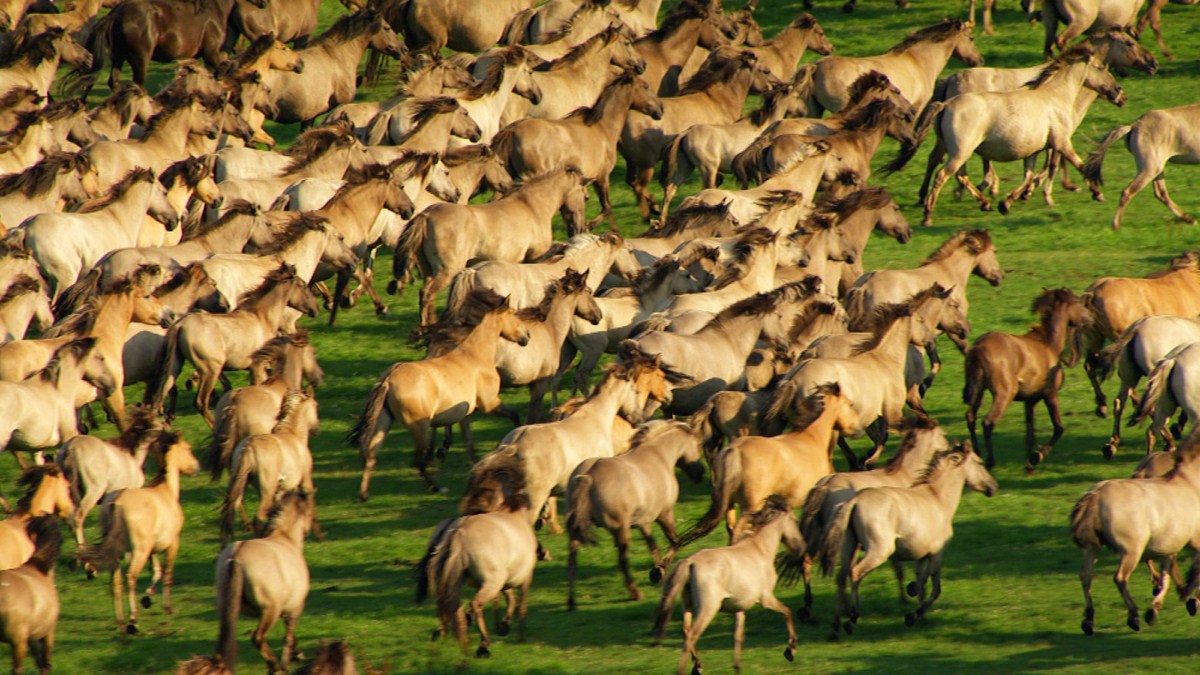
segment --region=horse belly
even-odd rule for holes
[[[1047,145],[1048,131],[1044,125],[1030,119],[1026,116],[1018,116],[1014,114],[996,122],[974,152],[992,161],[1003,162],[1017,161],[1042,150]]]

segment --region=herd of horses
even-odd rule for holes
[[[192,364],[196,409],[213,431],[203,463],[216,482],[228,471],[216,565],[217,654],[180,664],[179,673],[224,673],[236,667],[240,615],[259,619],[250,639],[273,673],[290,668],[310,583],[303,542],[320,531],[309,437],[321,428],[316,392],[325,376],[300,319],[349,307],[365,291],[383,314],[372,267],[380,247],[393,250],[392,293],[421,280],[415,338],[426,358],[395,363],[379,376],[347,441],[362,455],[361,501],[390,429],[399,421],[413,444],[413,464],[430,491],[445,491],[435,472],[458,424],[472,464],[459,517],[437,524],[418,570],[418,597],[435,596],[440,629],[468,648],[469,619],[482,635],[475,656],[491,655],[484,608],[504,594],[508,606],[496,633],[524,632],[527,596],[544,549],[534,528],[568,534],[568,609],[577,608],[578,555],[597,527],[610,531],[629,598],[643,598],[629,563],[630,531],[639,529],[654,559],[650,582],[663,585],[654,628],[660,640],[682,599],[684,644],[678,672],[702,669],[695,644],[718,612],[734,613],[734,666],[740,668],[746,611],[758,603],[786,617],[789,662],[796,656],[795,613],[775,596],[777,581],[806,583],[800,619],[812,622],[811,564],[837,577],[833,638],[856,629],[861,579],[890,559],[904,598],[921,600],[904,621],[918,623],[941,594],[942,560],[964,489],[995,494],[993,429],[1014,400],[1025,404],[1027,470],[1034,471],[1064,434],[1058,397],[1065,369],[1083,362],[1101,415],[1109,412],[1101,383],[1115,368],[1121,379],[1106,456],[1115,454],[1129,401],[1169,452],[1150,454],[1133,478],[1098,482],[1074,507],[1070,533],[1083,552],[1084,633],[1095,630],[1090,581],[1101,548],[1122,554],[1116,580],[1136,631],[1141,617],[1126,583],[1141,559],[1148,560],[1156,591],[1145,621],[1157,619],[1172,579],[1193,615],[1200,606],[1200,558],[1182,575],[1177,553],[1200,548],[1200,445],[1182,427],[1200,421],[1200,254],[1186,253],[1149,278],[1100,278],[1081,294],[1048,288],[1031,305],[1040,322],[1024,335],[990,332],[969,343],[968,282],[973,275],[1000,286],[1005,276],[988,229],[954,232],[915,269],[864,270],[861,258],[874,230],[906,244],[913,232],[889,192],[866,184],[885,136],[901,148],[884,172],[900,171],[934,131],[921,197],[926,224],[951,177],[987,211],[1000,189],[991,163],[1023,161],[1023,181],[996,205],[1004,213],[1042,187],[1046,203],[1069,163],[1100,201],[1104,153],[1123,137],[1139,167],[1112,220],[1147,183],[1178,218],[1195,222],[1169,198],[1164,164],[1200,162],[1200,104],[1150,112],[1110,133],[1085,160],[1070,139],[1097,97],[1121,106],[1127,98],[1115,74],[1157,71],[1157,61],[1135,38],[1146,23],[1159,30],[1158,0],[1134,27],[1141,1],[1049,0],[1043,6],[1048,61],[1026,69],[983,68],[972,21],[949,19],[917,30],[880,56],[835,56],[832,39],[805,13],[767,40],[753,18],[757,2],[730,13],[716,0],[661,7],[661,0],[495,0],[481,13],[472,0],[342,0],[348,11],[318,35],[319,0],[81,0],[59,14],[28,0],[4,0],[0,23],[0,445],[20,461],[22,496],[0,525],[0,638],[12,645],[14,673],[31,651],[41,671],[49,671],[59,607],[54,581],[65,519],[76,537],[75,560],[89,577],[109,569],[117,625],[131,635],[158,592],[168,613],[184,522],[180,482],[203,465],[173,421],[183,367]],[[936,341],[944,333],[965,353],[968,443],[949,440],[921,402],[941,370]],[[648,232],[627,238],[616,231],[610,179],[620,157]],[[698,522],[679,527],[677,467],[696,482],[711,470],[711,506]],[[476,458],[470,424],[475,410],[508,418],[514,427],[491,453]],[[385,102],[355,102],[356,88],[384,74],[388,56],[400,60],[401,90]],[[345,643],[328,643],[304,672],[356,672]],[[151,61],[176,63],[175,78],[157,95],[144,89]],[[301,123],[300,139],[280,153],[263,122]],[[118,428],[113,439],[86,435],[93,400]],[[675,559],[725,521],[730,544]],[[501,400],[502,388],[530,387],[527,420]],[[1045,403],[1054,430],[1045,445],[1033,433],[1036,404]],[[91,107],[86,96],[105,66],[110,95]],[[976,154],[985,161],[983,185],[970,180],[965,165]],[[86,542],[86,517],[99,510],[100,540]],[[144,382],[145,401],[128,406],[124,387]],[[670,206],[694,172],[704,187]],[[278,655],[266,635],[281,620],[286,633]],[[992,398],[979,443],[975,428],[986,391]],[[227,372],[250,371],[250,386],[232,388]],[[559,402],[562,379],[573,365],[572,397]],[[260,497],[253,517],[243,502],[250,485]],[[893,458],[881,461],[892,433],[902,436]],[[834,446],[856,472],[835,472]],[[970,68],[941,79],[951,58]],[[903,561],[915,563],[916,579],[905,585]],[[141,591],[137,579],[149,563],[153,580]],[[592,188],[601,212],[586,218]],[[568,238],[554,241],[556,212]],[[479,587],[464,607],[463,585]]]

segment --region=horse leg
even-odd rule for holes
[[[557,534],[563,531],[557,516],[557,497],[552,495],[548,497],[544,506],[544,516],[550,533]],[[626,542],[628,540],[626,535]]]
[[[914,613],[913,624],[918,619],[923,619],[925,614],[935,601],[940,597],[941,589],[941,571],[942,553],[940,552],[931,556],[925,564],[925,574],[928,575],[932,582],[932,587],[928,599],[922,597],[922,601]],[[921,584],[921,591],[923,597],[924,595],[924,578]],[[908,623],[908,617],[906,617],[906,623]]]
[[[860,469],[866,469],[875,463],[882,454],[886,448],[886,443],[888,436],[888,423],[886,418],[882,416],[866,428],[866,432],[869,438],[875,442],[875,446],[870,454],[862,460]]]
[[[970,401],[966,401],[967,407],[965,418],[969,433],[972,447],[976,454],[982,456],[983,454],[977,438],[976,431],[977,415],[982,397],[982,388],[977,395]]]
[[[789,662],[794,660],[797,639],[792,612],[785,604],[772,594],[762,600],[762,606],[766,609],[772,610],[784,616],[788,634],[788,646],[785,650],[784,655]]]
[[[1135,551],[1127,550],[1122,557],[1117,570],[1114,575],[1114,582],[1121,594],[1127,609],[1127,625],[1136,632],[1140,630],[1140,620],[1137,606],[1128,589],[1128,580],[1137,566],[1143,551],[1139,549]]]
[[[702,672],[702,665],[696,647],[698,640],[719,610],[719,603],[707,603],[691,612],[685,612],[685,638],[682,656],[680,660],[678,673],[683,674],[687,658],[690,654],[693,664],[692,674]]]
[[[490,637],[486,627],[484,615],[484,609],[488,602],[499,595],[503,586],[503,580],[497,581],[489,578],[480,587],[470,604],[472,616],[476,623],[481,635],[481,642],[475,654],[477,658],[486,658],[491,656],[488,648],[490,644]]]
[[[938,166],[943,160],[945,156],[945,148],[939,139],[935,144],[929,155],[925,172],[921,186],[918,195],[918,204],[924,203],[929,191],[931,181],[936,171]]]
[[[1051,137],[1051,149],[1060,155],[1062,159],[1067,162],[1082,174],[1083,172],[1083,160],[1078,155],[1074,149],[1069,137],[1062,139]],[[1099,185],[1087,178],[1086,182],[1088,187],[1092,194],[1092,200],[1099,202],[1104,202],[1105,198]]]
[[[839,435],[837,442],[846,459],[851,471],[860,466],[858,458],[844,437]]]
[[[627,166],[626,181],[637,197],[638,205],[643,220],[649,220],[650,216],[660,209],[649,191],[648,186],[653,179],[653,167],[639,169],[633,166]]]
[[[1160,173],[1153,181],[1154,194],[1161,202],[1167,206],[1176,217],[1190,224],[1196,224],[1196,219],[1182,210],[1171,198],[1166,185],[1164,176]]]
[[[936,377],[940,372],[942,365],[938,351],[936,338],[924,345],[924,350],[928,356],[930,364],[930,370],[926,377],[921,384],[921,396],[930,389]]]
[[[893,559],[891,562],[898,586],[900,602],[903,605],[908,603],[909,596],[912,595],[911,590],[924,586],[924,580],[919,580],[919,584],[910,588],[904,582],[904,578],[905,574],[903,565],[900,561]]]
[[[1001,214],[1007,215],[1012,204],[1021,198],[1021,196],[1031,190],[1035,182],[1036,154],[1025,158],[1023,162],[1024,170],[1022,181],[1017,187],[1000,201],[998,205],[998,209]]]
[[[741,673],[741,658],[742,650],[745,634],[745,611],[739,611],[734,613],[734,633],[733,668],[735,673]]]
[[[1053,190],[1054,182],[1061,161],[1057,152],[1053,150],[1048,150],[1047,155],[1046,164],[1044,169],[1045,175],[1043,186],[1044,203],[1048,206],[1053,206],[1054,202],[1052,194]],[[1065,178],[1067,172],[1064,169],[1063,174]]]
[[[643,524],[638,526],[643,537],[651,554],[656,566],[660,564],[661,560],[659,547],[653,536],[652,530],[649,524]]]
[[[414,441],[414,453],[413,464],[424,481],[429,491],[435,493],[439,491],[439,487],[429,474],[429,465],[432,448],[432,437],[433,429],[430,420],[419,420],[408,426]]]
[[[296,652],[296,643],[295,630],[298,618],[289,612],[284,612],[281,617],[284,623],[285,629],[285,633],[280,664],[283,670],[287,670]]]
[[[623,523],[611,532],[617,552],[619,568],[624,578],[627,590],[631,601],[640,601],[642,596],[633,579],[629,568],[628,551],[630,540],[630,529],[628,523]]]
[[[1174,56],[1167,47],[1163,37],[1161,25],[1161,7],[1166,3],[1162,2],[1154,2],[1144,16],[1144,20],[1148,18],[1150,25],[1156,36],[1157,42],[1165,58],[1169,60],[1173,60]],[[1142,28],[1139,24],[1139,35]]]
[[[494,614],[497,621],[497,634],[502,637],[507,636],[510,631],[511,623],[516,605],[515,594],[513,588],[504,588],[503,592],[505,599],[505,612],[501,616],[498,606]]]
[[[575,369],[573,380],[572,389],[569,395],[574,396],[578,392],[587,392],[589,388],[588,385],[588,377],[594,369],[603,355],[603,349],[595,350],[583,349],[580,360]]]
[[[125,432],[128,428],[128,422],[126,416],[126,405],[123,387],[119,384],[112,393],[103,399],[103,404],[120,432]]]
[[[269,672],[275,673],[281,670],[279,661],[267,641],[267,633],[280,617],[280,612],[273,608],[263,608],[261,617],[251,636],[251,641],[267,664]]]
[[[152,555],[151,550],[147,548],[140,550],[135,546],[130,557],[130,563],[127,572],[127,592],[130,609],[129,620],[125,631],[130,634],[135,634],[139,631],[137,627],[138,609],[136,598],[136,585],[138,576]]]
[[[112,591],[114,603],[114,607],[118,628],[124,630],[126,627],[124,607],[123,603],[125,602],[123,586],[123,572],[119,565],[112,571]]]
[[[450,279],[445,268],[434,275],[426,278],[419,295],[419,309],[421,325],[428,325],[435,322],[437,317],[436,300],[438,292],[447,286]]]
[[[1035,401],[1024,401],[1025,419],[1025,446],[1027,459],[1027,463],[1026,467],[1027,471],[1032,471],[1040,460],[1035,460],[1037,453],[1035,449],[1036,445],[1035,422]]]
[[[1162,572],[1155,585],[1153,598],[1150,607],[1146,610],[1145,619],[1147,625],[1154,625],[1161,609],[1169,588],[1171,580],[1171,575],[1167,571],[1175,564],[1172,558],[1164,558],[1159,560]]]
[[[477,458],[474,447],[473,436],[468,418],[464,418],[460,423],[460,429],[463,436],[463,440],[468,459],[472,464],[476,462]],[[452,426],[446,426],[446,437],[448,441],[451,439]]]
[[[972,183],[964,165],[955,175],[957,183],[974,197],[979,205],[981,211],[991,211],[992,207],[990,202],[985,193]]]
[[[202,369],[197,363],[197,369],[201,374],[196,396],[194,401],[194,405],[207,423],[210,429],[216,425],[210,407],[211,397],[218,379],[220,372],[211,372],[206,369]]]
[[[936,204],[940,192],[950,177],[956,175],[959,169],[962,165],[962,161],[953,157],[935,175],[932,186],[924,201],[924,213],[922,225],[927,226],[932,225],[932,212]]]
[[[1056,387],[1052,387],[1044,396],[1044,402],[1050,417],[1053,428],[1052,435],[1046,444],[1042,445],[1030,459],[1032,460],[1036,457],[1037,462],[1043,461],[1062,436],[1064,431]]]
[[[157,585],[163,577],[163,566],[160,554],[151,554],[150,559],[152,570],[152,575],[151,580],[141,599],[142,606],[148,609],[152,604],[152,598],[155,594]]]
[[[992,438],[996,423],[1002,417],[1008,406],[1015,399],[1014,385],[1006,382],[994,383],[993,398],[992,404],[984,419],[983,424],[984,437],[987,454],[985,464],[989,470],[995,465],[994,450]]]
[[[567,575],[568,585],[568,596],[567,603],[568,611],[574,611],[576,608],[575,593],[575,583],[577,575],[577,562],[578,552],[583,543],[582,541],[572,536],[569,542]]]
[[[660,560],[656,553],[653,539],[648,537],[648,543],[651,547],[651,552],[655,555],[656,563],[655,567],[651,572],[651,583],[658,583],[675,556],[678,550],[680,543],[676,528],[673,505],[664,511],[656,520],[668,542],[668,547],[665,555]],[[648,533],[648,528],[642,532]]]
[[[536,380],[530,383],[530,399],[527,416],[528,424],[533,424],[545,418],[543,407],[545,395],[550,386],[551,378],[547,377]]]
[[[1152,182],[1157,174],[1161,173],[1161,169],[1156,170],[1151,167],[1139,166],[1139,170],[1131,182],[1122,191],[1112,223],[1113,230],[1120,229],[1121,219],[1128,204],[1134,196]]]
[[[103,489],[89,490],[81,500],[73,515],[74,523],[74,527],[77,543],[81,548],[85,543],[84,529],[87,516],[94,507],[98,504],[104,493]]]
[[[1105,456],[1111,458],[1117,453],[1120,441],[1121,418],[1132,388],[1122,379],[1117,395],[1113,400],[1114,421],[1112,434],[1108,442],[1102,450]]]

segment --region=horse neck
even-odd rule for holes
[[[74,401],[75,391],[82,378],[84,368],[80,362],[74,359],[71,359],[65,362],[60,362],[58,376],[53,386],[59,397]]]
[[[492,312],[484,317],[481,321],[458,345],[453,351],[472,356],[489,365],[495,363],[495,354],[498,342],[503,339],[500,334],[502,328],[499,314]]]
[[[595,125],[603,131],[605,137],[613,142],[619,137],[625,125],[629,113],[632,108],[633,92],[632,87],[623,87],[613,93],[604,100],[603,114]]]
[[[295,242],[279,254],[285,261],[295,267],[297,277],[307,280],[311,280],[327,244],[328,234],[324,231],[313,230],[305,233]]]
[[[281,324],[284,312],[287,306],[287,298],[290,291],[289,285],[279,284],[272,288],[259,298],[251,302],[240,305],[234,312],[244,311],[257,317],[269,326],[278,328]]]
[[[757,315],[743,315],[722,322],[716,326],[703,328],[700,333],[709,333],[718,331],[726,336],[728,340],[734,344],[735,353],[747,357],[753,348],[762,329],[763,316]]]
[[[774,286],[775,271],[778,263],[778,243],[773,243],[766,246],[756,253],[751,269],[747,273],[737,284],[752,292],[760,292],[768,290]]]
[[[267,538],[292,546],[302,551],[306,534],[305,531],[305,523],[301,520],[293,517],[292,521],[285,526],[276,526]]]
[[[956,511],[965,488],[966,477],[965,472],[960,466],[941,470],[933,476],[926,486],[937,501],[942,505],[943,509],[939,515],[947,522],[951,521]]]
[[[564,172],[557,178],[538,181],[532,185],[522,189],[513,194],[513,198],[523,201],[535,215],[534,222],[541,223],[548,222],[564,203],[567,193],[573,188],[571,175]]]
[[[703,94],[716,104],[727,117],[730,122],[739,116],[748,96],[753,72],[747,69],[742,69],[728,80],[714,85],[705,90]]]
[[[1076,103],[1082,90],[1084,90],[1084,84],[1089,66],[1085,63],[1071,66],[1069,71],[1051,77],[1050,81],[1044,83],[1036,89],[1040,92],[1044,92],[1053,104],[1062,107],[1070,107],[1073,111],[1078,110]]]
[[[254,228],[258,222],[256,216],[243,214],[234,218],[223,227],[209,231],[191,240],[199,243],[211,252],[228,251],[241,251],[249,241]]]
[[[580,416],[581,412],[586,416],[595,416],[603,419],[610,420],[618,414],[621,403],[621,399],[625,393],[624,389],[633,387],[634,383],[619,377],[609,376],[598,385],[599,391],[582,404],[579,408],[571,417]],[[609,431],[611,425],[603,428]]]
[[[1042,326],[1043,332],[1043,341],[1049,350],[1057,355],[1062,353],[1068,337],[1068,325],[1067,306],[1063,305],[1055,308],[1046,324]]]
[[[871,233],[874,229],[876,220],[873,209],[859,208],[849,214],[838,217],[836,224],[847,241],[860,254],[864,250],[870,238]]]
[[[350,163],[350,156],[347,150],[336,149],[323,153],[305,165],[285,175],[293,181],[305,178],[340,179],[344,174]]]
[[[943,40],[938,42],[928,41],[919,43],[898,54],[892,56],[905,58],[915,65],[914,69],[918,71],[931,82],[944,70],[954,51],[954,40]]]
[[[765,558],[770,559],[774,558],[783,538],[783,521],[788,517],[784,514],[759,530],[751,536],[741,540],[748,546],[753,546],[756,550],[760,551]]]
[[[821,415],[814,421],[806,427],[800,430],[794,430],[782,436],[790,439],[809,438],[816,440],[830,439],[837,419],[838,409],[827,400]],[[832,452],[831,444],[828,451]],[[833,455],[829,454],[830,462]]]
[[[809,41],[807,33],[811,29],[802,29],[792,26],[788,26],[770,40],[768,44],[774,49],[784,63],[789,65],[797,63],[807,47]]]
[[[283,358],[283,365],[264,382],[264,384],[280,381],[287,385],[288,390],[299,389],[302,383],[304,365],[300,357],[300,349],[288,348]]]
[[[309,49],[322,52],[334,63],[350,63],[357,64],[366,50],[372,37],[370,33],[364,32],[343,42],[327,41]]]
[[[139,141],[144,146],[157,147],[159,153],[163,156],[177,157],[182,155],[190,137],[191,117],[188,109],[181,109],[168,113],[169,117]]]
[[[964,289],[971,273],[977,264],[976,255],[964,248],[960,247],[949,256],[941,260],[923,265],[922,268],[928,268],[937,272],[933,278],[939,279],[941,284],[945,287],[953,286]]]
[[[1090,107],[1098,97],[1098,92],[1086,87],[1081,87],[1076,96],[1073,102],[1073,117],[1076,127],[1080,124],[1087,113]]]
[[[134,298],[128,293],[104,295],[100,305],[95,311],[95,316],[92,327],[86,336],[98,338],[96,349],[101,349],[109,344],[123,345],[127,328],[132,321],[134,309]]]
[[[390,181],[372,180],[368,182],[350,189],[336,202],[328,204],[317,210],[317,214],[328,218],[330,225],[340,230],[355,229],[362,237],[370,229],[379,213],[384,207],[388,193],[391,188]]]
[[[692,19],[681,24],[677,30],[655,43],[649,43],[654,45],[660,57],[667,63],[672,64],[684,62],[696,46],[705,21],[698,19]]]
[[[902,364],[907,354],[907,346],[910,340],[911,328],[911,317],[903,317],[894,321],[876,347],[870,353],[880,355],[891,360],[897,360]]]
[[[53,514],[56,510],[54,489],[45,489],[44,486],[48,486],[51,477],[47,477],[42,480],[31,499],[29,507],[27,510],[19,514],[27,521],[33,517]]]

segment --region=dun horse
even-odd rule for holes
[[[17,486],[25,488],[25,493],[18,502],[15,510],[0,523],[0,570],[15,569],[26,563],[34,554],[37,542],[29,536],[27,529],[34,518],[50,515],[68,519],[75,510],[67,480],[60,469],[52,464],[27,468],[17,482]]]
[[[27,527],[28,536],[36,541],[37,547],[29,560],[17,568],[0,571],[0,588],[5,589],[0,595],[0,640],[11,645],[12,672],[17,675],[23,672],[23,662],[28,651],[32,651],[40,673],[49,673],[60,606],[54,577],[62,540],[56,518],[43,516],[30,521]]]

